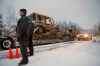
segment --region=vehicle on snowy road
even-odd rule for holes
[[[82,33],[84,34],[79,34],[78,33],[77,38],[79,41],[82,40],[87,41],[92,40],[92,35],[88,33]]]

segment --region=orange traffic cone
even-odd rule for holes
[[[12,59],[14,58],[12,49],[10,47],[8,50],[7,58]]]
[[[16,53],[15,58],[19,58],[20,56],[20,51],[19,50],[21,49],[17,48],[16,49]]]

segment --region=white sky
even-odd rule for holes
[[[95,23],[100,21],[100,13],[99,15],[100,9],[100,0],[16,0],[15,4],[16,6],[16,13],[18,16],[18,10],[21,8],[26,8],[28,10],[28,14],[33,13],[31,12],[36,12],[40,13],[54,17],[56,17],[57,20],[70,20],[79,24],[84,28],[91,28]]]

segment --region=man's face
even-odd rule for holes
[[[20,12],[20,16],[24,16],[25,15],[21,10]]]

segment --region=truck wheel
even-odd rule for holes
[[[7,38],[3,40],[2,40],[1,44],[1,48],[4,49],[13,48],[14,44],[13,46],[14,43],[12,39],[11,38]]]

